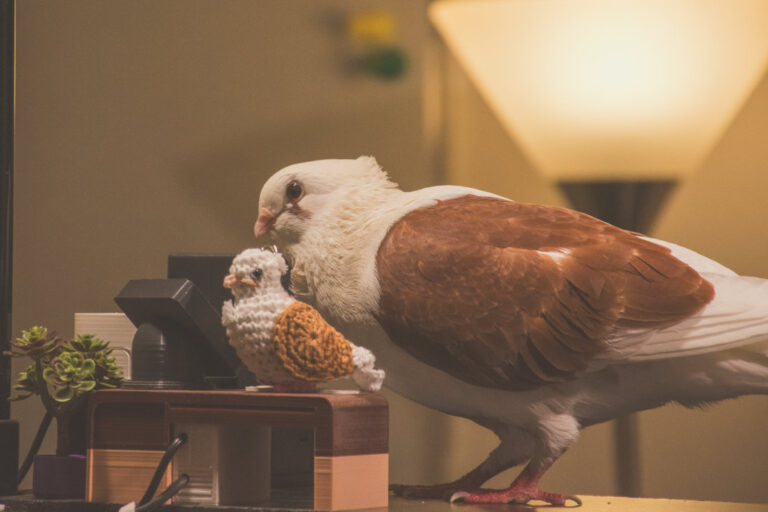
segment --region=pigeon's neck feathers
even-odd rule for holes
[[[387,179],[381,180],[372,172],[369,179],[354,179],[335,189],[323,207],[311,220],[311,224],[299,242],[282,249],[292,262],[291,278],[293,290],[299,299],[314,304],[325,317],[361,320],[367,319],[370,306],[378,301],[378,283],[372,277],[374,273],[372,254],[392,221],[392,204],[401,205],[406,194]],[[333,311],[324,310],[323,304],[333,304]]]

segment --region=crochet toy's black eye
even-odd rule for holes
[[[287,185],[286,190],[286,195],[289,200],[296,200],[300,198],[303,194],[303,190],[301,184],[297,181],[292,181]]]
[[[262,277],[263,273],[262,269],[258,269],[258,268],[251,273],[251,277],[255,280],[253,281],[260,281],[260,280]]]

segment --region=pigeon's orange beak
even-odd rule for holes
[[[254,233],[256,237],[258,237],[266,233],[270,232],[273,227],[275,221],[277,217],[277,215],[269,209],[263,206],[259,211],[259,215],[255,224],[254,229]]]

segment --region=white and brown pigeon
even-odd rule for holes
[[[243,251],[235,257],[223,284],[232,291],[235,300],[224,302],[222,309],[222,321],[234,349],[247,368],[264,384],[273,385],[276,391],[290,392],[313,391],[316,384],[351,375],[360,387],[367,391],[378,391],[382,385],[384,372],[374,367],[375,357],[368,349],[354,345],[326,322],[317,311],[307,304],[296,301],[283,287],[282,280],[289,270],[281,254],[266,249],[256,248]]]
[[[292,165],[277,172],[262,186],[255,235],[270,233],[292,264],[292,289],[301,298],[312,303],[335,327],[375,352],[392,390],[423,404],[471,420],[494,431],[501,442],[478,467],[456,481],[436,486],[392,486],[396,493],[409,497],[462,499],[468,502],[525,502],[538,499],[558,506],[578,498],[539,491],[538,479],[577,438],[581,428],[674,401],[690,407],[746,394],[768,393],[768,280],[739,276],[722,265],[683,247],[628,232],[582,213],[562,208],[519,203],[471,188],[441,186],[402,192],[369,156],[353,160],[325,160]],[[488,492],[480,486],[500,471],[529,462],[508,489]]]

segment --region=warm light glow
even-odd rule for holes
[[[628,179],[675,178],[694,170],[714,145],[762,76],[768,62],[768,0],[442,0],[430,5],[430,18],[474,83],[534,164],[556,179]]]

